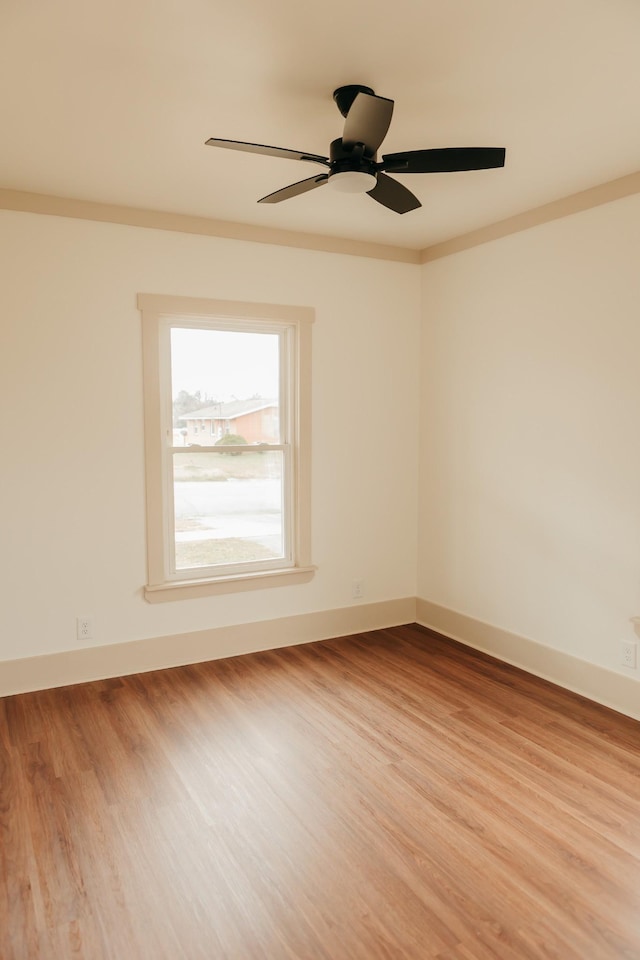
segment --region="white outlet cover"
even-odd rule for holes
[[[622,666],[631,669],[635,669],[637,665],[637,644],[632,641],[621,641],[621,660]]]
[[[78,617],[76,621],[77,629],[77,640],[87,640],[93,638],[93,620],[89,617]]]

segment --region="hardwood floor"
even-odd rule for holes
[[[107,960],[551,960],[640,960],[640,724],[417,627],[402,627],[343,639],[0,700],[0,955],[3,960]]]

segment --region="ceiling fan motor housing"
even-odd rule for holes
[[[374,177],[378,170],[378,166],[375,154],[368,157],[365,153],[365,145],[358,143],[349,150],[342,145],[342,138],[338,136],[338,140],[332,140],[329,149],[329,159],[332,173],[344,173],[348,170],[358,173],[371,173]]]
[[[330,143],[330,166],[329,181],[331,185],[347,192],[360,192],[371,189],[376,185],[378,167],[375,156],[366,156],[364,150],[364,145],[357,144],[351,149],[345,149],[341,137]],[[362,175],[359,177],[344,177],[343,174],[351,174]],[[353,186],[347,186],[350,182]]]

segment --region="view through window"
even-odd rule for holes
[[[173,505],[173,565],[176,571],[223,565],[234,568],[265,561],[287,560],[287,487],[289,482],[288,445],[285,431],[287,415],[281,358],[284,352],[283,332],[262,332],[221,329],[212,324],[196,326],[171,325],[170,336],[172,418],[173,442],[171,477]]]

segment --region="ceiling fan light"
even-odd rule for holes
[[[340,192],[354,193],[371,191],[376,185],[377,180],[374,174],[361,171],[344,171],[334,173],[330,175],[328,183],[334,189]]]

